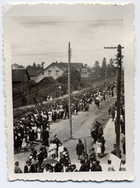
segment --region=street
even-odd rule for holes
[[[72,139],[69,139],[70,132],[69,119],[65,119],[61,120],[58,122],[52,123],[50,127],[50,140],[52,140],[53,139],[55,134],[56,134],[64,146],[68,149],[71,161],[72,164],[76,164],[78,170],[80,166],[80,161],[79,161],[75,150],[77,142],[78,144],[78,139],[80,138],[84,144],[87,154],[92,146],[95,148],[95,152],[96,150],[96,144],[93,145],[93,140],[90,134],[93,122],[94,123],[98,118],[99,122],[101,120],[106,121],[106,124],[104,126],[104,137],[106,141],[105,146],[105,153],[103,157],[99,159],[101,163],[103,170],[105,170],[107,162],[108,157],[109,159],[109,154],[113,149],[113,145],[115,142],[115,128],[114,123],[110,118],[108,114],[108,110],[110,105],[114,104],[116,100],[116,97],[109,97],[105,99],[107,100],[106,101],[102,101],[99,109],[98,110],[93,101],[92,103],[89,107],[89,111],[81,111],[76,115],[72,115]],[[15,155],[15,161],[19,161],[20,162],[20,166],[22,170],[28,157],[30,153],[30,151],[26,151],[28,152],[20,152],[16,154]],[[37,142],[32,145],[37,149],[38,152],[41,145],[41,143],[37,143]]]

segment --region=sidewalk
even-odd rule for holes
[[[104,131],[104,137],[106,141],[105,144],[105,157],[99,159],[102,167],[104,171],[107,171],[107,160],[109,159],[110,153],[113,149],[113,146],[116,142],[116,136],[115,129],[114,120],[113,122],[111,118],[106,125]],[[123,154],[123,150],[121,140],[123,135],[124,134],[120,133],[120,147],[122,158],[123,160],[127,160],[125,159],[125,155]]]

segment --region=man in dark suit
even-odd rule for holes
[[[43,141],[42,139],[43,145],[48,146],[49,146],[49,129],[45,127],[43,127],[42,137]]]
[[[26,160],[26,165],[24,167],[24,173],[34,173],[35,171],[34,167],[35,166],[31,165],[31,161],[29,159],[27,162]]]

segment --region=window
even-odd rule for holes
[[[56,75],[59,75],[59,70],[56,70]]]
[[[51,75],[52,74],[52,70],[48,70],[48,75]]]
[[[44,72],[42,72],[42,75],[44,75]]]

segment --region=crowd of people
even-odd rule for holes
[[[105,141],[104,139],[102,125],[97,121],[94,128],[91,133],[95,143],[98,145],[96,153],[94,148],[92,148],[88,155],[81,140],[80,139],[76,147],[76,152],[81,165],[80,169],[77,169],[75,164],[71,164],[68,150],[55,135],[53,140],[49,140],[50,135],[49,131],[52,123],[54,122],[58,122],[61,120],[69,118],[69,113],[68,98],[56,99],[58,100],[51,99],[49,103],[43,105],[41,100],[39,106],[35,104],[35,108],[25,114],[19,115],[14,118],[14,149],[16,154],[20,150],[27,151],[31,152],[26,163],[24,167],[24,173],[35,172],[66,172],[89,171],[102,171],[99,159],[104,153],[105,149]],[[96,89],[91,88],[91,89],[72,95],[71,104],[71,113],[77,115],[79,111],[88,111],[89,105],[94,101],[95,105],[100,109],[100,102],[106,99],[107,96],[114,96],[114,83],[107,85],[106,83],[101,86],[97,86]],[[40,142],[43,144],[38,152],[33,146],[33,142]],[[15,173],[22,173],[17,160],[15,166]],[[113,110],[108,110],[111,115]]]
[[[55,135],[53,140],[50,141],[50,145],[47,150],[43,144],[40,148],[39,151],[32,147],[23,171],[21,169],[18,161],[15,162],[15,167],[14,172],[17,173],[40,173],[61,172],[89,172],[89,171],[93,172],[98,171],[102,171],[102,167],[99,160],[94,148],[92,147],[88,155],[85,151],[85,147],[81,139],[79,139],[75,149],[78,156],[78,160],[80,160],[80,167],[78,170],[76,164],[72,164],[70,158],[68,149],[65,147],[63,145],[56,135]],[[108,166],[108,171],[116,171],[111,163],[111,160],[107,160]],[[123,159],[120,166],[120,171],[124,171],[125,169],[125,162]]]
[[[24,114],[18,115],[14,118],[14,146],[15,152],[19,152],[17,151],[21,149],[27,150],[30,145],[32,145],[33,141],[36,141],[45,142],[46,145],[48,145],[49,134],[49,130],[51,125],[53,122],[57,122],[63,119],[68,119],[69,117],[69,112],[68,99],[66,98],[61,98],[63,99],[52,100],[48,103],[44,105],[43,104],[33,109]],[[78,93],[72,96],[71,103],[71,113],[77,115],[79,111],[88,111],[89,107],[93,100],[94,101],[96,105],[98,102],[98,108],[100,103],[100,102],[106,98],[108,87],[110,88],[110,85],[107,87],[105,83],[103,86],[97,86],[96,89],[89,89],[89,90]]]

